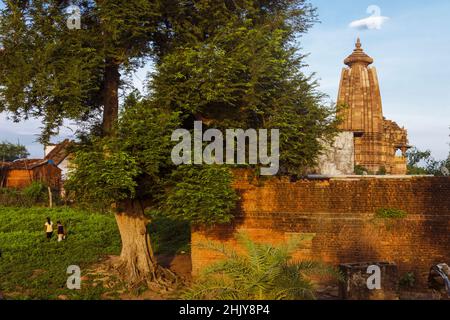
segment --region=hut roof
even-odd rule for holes
[[[17,160],[13,162],[0,162],[0,168],[2,168],[10,170],[28,170],[33,169],[40,166],[48,164],[53,164],[54,166],[54,162],[50,160],[44,159],[20,159],[22,160]]]
[[[56,145],[54,149],[45,156],[46,161],[47,160],[51,160],[57,165],[58,165],[70,154],[69,149],[72,144],[72,142],[68,139],[67,139]]]

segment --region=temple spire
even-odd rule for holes
[[[342,131],[353,132],[354,144],[354,163],[361,166],[374,173],[384,170],[389,174],[406,174],[407,170],[406,157],[396,157],[396,151],[401,150],[404,154],[409,147],[406,130],[398,126],[395,122],[385,119],[383,115],[380,87],[376,69],[367,67],[374,61],[362,49],[361,41],[358,37],[355,44],[352,53],[344,62],[350,68],[343,68],[339,88],[338,105],[343,105],[349,108],[339,108],[339,115],[342,120],[339,127]]]
[[[358,37],[356,42],[354,51],[353,52],[350,56],[345,59],[344,63],[350,67],[351,67],[355,64],[359,63],[364,65],[367,66],[373,63],[373,59],[365,53],[362,47],[361,41],[359,37]]]

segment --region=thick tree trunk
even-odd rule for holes
[[[155,258],[153,254],[147,229],[148,221],[144,214],[143,209],[138,201],[129,200],[116,203],[117,212],[115,216],[122,242],[122,249],[119,263],[116,267],[123,276],[124,279],[132,286],[145,282],[149,283],[157,278],[157,266]],[[105,137],[114,136],[118,118],[119,98],[118,94],[120,82],[119,64],[109,58],[106,62],[103,89],[103,106],[104,104],[102,130]]]
[[[117,123],[118,118],[119,102],[119,97],[118,93],[119,89],[120,81],[119,64],[109,59],[106,64],[105,71],[105,76],[103,88],[103,104],[104,108],[103,113],[103,121],[102,128],[104,136],[109,136],[114,134],[114,128]]]
[[[145,217],[143,208],[140,202],[135,200],[129,200],[116,203],[117,212],[115,216],[122,242],[122,249],[119,263],[116,267],[130,286],[154,282],[162,284],[176,280],[175,275],[168,270],[158,266],[151,247],[150,239],[147,229],[148,219]],[[119,64],[114,61],[109,60],[105,68],[105,78],[103,88],[103,102],[104,106],[102,130],[105,137],[114,136],[118,118],[119,99],[118,94],[120,82]]]
[[[137,201],[128,200],[120,203],[118,210],[115,216],[122,240],[122,249],[120,257],[120,263],[117,267],[124,276],[131,286],[136,285],[144,282],[148,283],[159,279],[159,274],[158,267],[152,249],[149,235],[147,231],[147,225],[149,221],[145,216],[141,204]]]

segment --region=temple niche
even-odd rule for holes
[[[359,38],[353,53],[343,61],[348,66],[342,70],[338,96],[339,114],[342,120],[340,128],[343,132],[352,132],[354,143],[354,164],[366,168],[371,174],[382,173],[397,175],[402,175],[407,173],[406,151],[410,148],[408,144],[407,132],[404,128],[400,128],[395,122],[383,118],[382,103],[376,68],[370,66],[374,60],[364,52]]]

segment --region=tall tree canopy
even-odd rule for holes
[[[158,106],[181,113],[186,127],[192,126],[193,119],[202,120],[207,128],[273,128],[280,129],[281,159],[281,173],[303,174],[307,168],[313,165],[322,147],[317,138],[329,138],[335,131],[333,110],[324,106],[322,94],[316,90],[316,83],[302,72],[304,56],[298,52],[299,37],[316,21],[315,9],[305,1],[294,0],[274,1],[184,1],[175,13],[168,16],[175,39],[158,61],[151,85],[152,98]]]
[[[29,154],[25,146],[24,146],[20,144],[15,144],[3,141],[4,142],[0,142],[0,162],[8,162],[16,160],[25,158],[29,156]]]
[[[15,117],[16,121],[30,117],[43,117],[42,141],[47,141],[51,135],[57,132],[64,119],[87,121],[94,118],[99,112],[103,112],[103,131],[108,135],[117,119],[118,107],[118,89],[121,84],[120,72],[125,74],[137,68],[151,52],[152,36],[157,29],[160,21],[159,1],[137,0],[123,1],[119,0],[97,1],[82,0],[74,1],[52,1],[46,0],[16,1],[4,1],[4,7],[0,15],[0,42],[2,50],[0,57],[0,111],[10,111]],[[72,14],[71,5],[80,7],[81,29],[69,29],[66,22]]]

